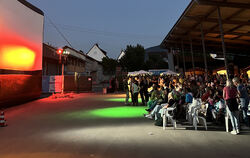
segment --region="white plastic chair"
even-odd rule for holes
[[[192,118],[191,114],[191,110],[188,108],[191,107],[192,103],[188,103],[186,107],[186,120],[189,122],[191,122]],[[189,110],[190,110],[190,111],[189,112]]]
[[[166,127],[168,120],[170,120],[175,130],[177,126],[176,124],[176,120],[174,119],[173,118],[173,113],[176,108],[176,103],[171,107],[162,109],[162,113],[161,114],[163,115],[161,115],[163,119],[163,130],[167,129],[166,128]]]
[[[199,111],[201,108],[201,99],[197,99],[195,100],[196,102],[196,106],[193,107],[192,111],[193,125],[195,128],[196,131],[197,129],[197,124],[199,123],[199,119],[202,120],[206,130],[207,130],[207,126],[206,119],[203,117],[198,115]]]
[[[191,104],[188,104],[188,107],[186,117],[189,123],[192,124],[193,124],[193,119],[194,109],[197,107],[201,106],[200,103],[201,105],[201,101],[202,100],[193,98],[193,100]]]
[[[218,117],[216,115],[217,113],[215,109],[212,109],[211,113],[212,111],[212,115],[213,119],[216,119]]]
[[[249,102],[247,115],[250,116],[250,102]]]
[[[207,126],[206,119],[204,117],[200,116],[198,116],[199,110],[201,108],[198,107],[196,108],[194,108],[193,119],[193,125],[195,128],[196,131],[197,129],[197,124],[199,123],[199,119],[201,119],[202,120],[206,130],[207,130]]]

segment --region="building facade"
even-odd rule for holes
[[[105,57],[107,57],[107,52],[100,48],[98,44],[95,44],[89,51],[87,54],[88,56],[100,62],[102,62],[102,59]]]
[[[65,74],[72,75],[74,75],[76,73],[80,74],[84,74],[86,71],[85,67],[86,63],[86,56],[82,51],[78,51],[74,49],[67,46],[65,46],[63,50],[64,50],[63,54],[64,58],[61,60],[65,62],[65,71],[64,69]]]
[[[62,74],[61,73],[61,69],[62,67],[59,60],[59,55],[57,53],[57,48],[54,47],[44,43],[43,46],[43,76],[58,75]]]

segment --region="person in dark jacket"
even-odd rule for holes
[[[237,88],[238,93],[240,101],[240,106],[242,110],[243,114],[243,118],[245,123],[248,128],[249,126],[249,119],[247,114],[249,102],[249,96],[247,90],[247,89],[238,78],[234,78],[233,81],[234,84]]]

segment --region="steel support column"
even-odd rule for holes
[[[179,55],[178,48],[178,44],[176,42],[175,48],[175,52],[177,61],[178,71],[178,73],[180,68]]]
[[[205,77],[207,80],[208,73],[207,62],[206,53],[205,44],[204,35],[202,23],[200,24],[201,34],[202,43],[203,51],[204,60],[205,70]]]
[[[169,53],[173,56],[171,56],[173,61],[172,60],[171,65],[173,66],[172,70],[173,69],[172,71],[176,71],[175,66],[175,60],[174,55],[173,51],[174,53],[172,46],[170,49],[171,53]],[[170,69],[171,71],[171,68]]]
[[[221,13],[220,7],[218,7],[218,18],[220,29],[222,44],[223,53],[224,61],[227,73],[227,78],[229,78],[229,73],[227,59],[226,53],[226,49],[224,37],[224,33],[223,26],[222,22]]]
[[[194,76],[195,74],[195,65],[194,61],[193,48],[192,39],[190,37],[190,48],[192,60],[192,64],[193,70]]]
[[[182,48],[183,62],[183,67],[184,75],[185,77],[186,68],[185,57],[184,50],[184,46],[183,39],[181,45],[182,43]]]

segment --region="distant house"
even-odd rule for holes
[[[125,51],[122,50],[120,54],[117,59],[118,61],[125,55]]]
[[[97,84],[103,81],[104,77],[103,76],[103,67],[101,62],[96,60],[91,57],[87,55],[86,56],[86,60],[85,71],[88,75],[92,76],[92,78],[94,85],[95,83]]]
[[[64,55],[67,56],[67,60],[65,66],[65,74],[71,75],[75,74],[75,72],[79,73],[83,73],[85,72],[86,56],[82,51],[78,51],[70,47],[66,46],[64,48]]]
[[[102,59],[105,57],[107,57],[107,52],[100,48],[98,44],[95,44],[89,51],[87,54],[88,56],[100,62],[102,62]]]
[[[67,46],[65,46],[64,49],[64,54],[68,56],[67,63],[65,66],[65,68],[68,74],[74,74],[74,72],[78,72],[78,74],[90,76],[92,77],[92,83],[94,84],[98,84],[106,80],[109,80],[110,76],[107,76],[103,75],[103,67],[101,61],[99,61],[90,56],[86,55],[84,52],[76,50]]]
[[[57,53],[57,48],[54,47],[44,43],[43,46],[43,75],[45,76],[56,75],[60,75],[61,73],[61,67],[62,67],[59,61],[59,55]]]

